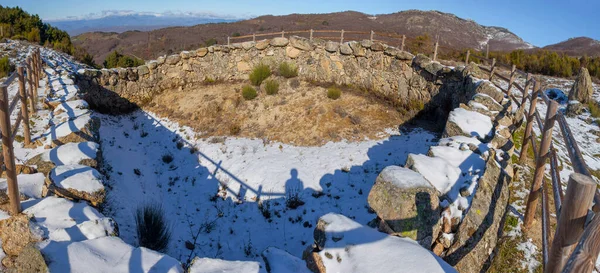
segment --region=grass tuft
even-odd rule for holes
[[[136,223],[138,240],[139,246],[148,248],[156,251],[163,252],[167,249],[171,236],[171,229],[168,224],[162,206],[160,203],[148,203],[137,208],[135,218]]]
[[[249,85],[245,85],[242,89],[242,95],[245,100],[251,100],[257,97],[258,94],[257,93],[256,89]]]
[[[590,111],[591,116],[595,118],[600,118],[600,104],[594,101],[590,101],[592,102],[588,103],[588,107]]]
[[[297,77],[298,75],[298,68],[294,64],[286,62],[282,62],[279,66],[279,68],[278,70],[280,75],[286,78],[290,78]]]
[[[341,94],[342,91],[339,88],[335,87],[329,87],[327,91],[327,97],[331,99],[336,100],[339,98],[340,98]]]
[[[253,85],[258,86],[266,79],[271,75],[271,71],[268,65],[264,64],[260,64],[256,66],[255,66],[252,71],[249,77],[250,80]]]
[[[274,95],[278,93],[279,87],[279,83],[275,80],[266,80],[265,83],[264,87],[267,94],[268,95]]]

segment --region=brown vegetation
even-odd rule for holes
[[[385,136],[382,132],[387,128],[394,128],[406,121],[399,111],[392,105],[367,93],[343,88],[344,95],[336,100],[327,99],[327,88],[301,82],[297,89],[290,88],[290,82],[295,79],[276,78],[280,81],[280,89],[277,95],[267,95],[265,91],[260,91],[254,100],[245,100],[242,96],[243,83],[226,83],[215,85],[206,85],[190,89],[166,91],[155,97],[146,109],[195,129],[204,138],[215,136],[237,136],[251,138],[258,138],[303,146],[322,145],[329,141],[340,141],[344,139],[351,141],[360,141],[366,138],[375,139]]]

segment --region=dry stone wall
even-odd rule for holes
[[[426,104],[435,98],[439,103],[446,103],[448,98],[457,98],[456,94],[447,93],[442,99],[439,92],[464,90],[465,78],[457,72],[423,56],[415,57],[411,54],[390,46],[369,40],[340,43],[316,39],[312,40],[293,36],[288,39],[280,37],[269,40],[233,44],[229,46],[218,45],[159,58],[136,68],[128,68],[93,70],[80,70],[77,78],[79,86],[87,93],[85,98],[91,106],[112,113],[126,112],[151,100],[154,95],[166,91],[197,87],[206,83],[218,81],[247,81],[252,68],[260,63],[268,64],[274,72],[281,62],[290,62],[297,66],[300,80],[322,83],[333,83],[368,90],[399,104],[409,104],[416,101]]]

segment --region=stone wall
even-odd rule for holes
[[[78,83],[82,89],[87,92],[86,99],[91,106],[103,110],[116,113],[128,111],[151,100],[154,95],[164,91],[198,87],[204,83],[218,81],[247,81],[249,74],[254,66],[260,63],[268,64],[274,72],[282,61],[293,63],[298,67],[299,79],[313,82],[346,85],[370,91],[400,104],[408,104],[416,100],[425,104],[435,98],[436,103],[447,104],[449,98],[457,98],[456,89],[464,90],[465,78],[455,71],[430,60],[424,56],[415,57],[411,54],[390,46],[369,40],[340,43],[315,39],[312,42],[305,38],[293,37],[240,43],[227,46],[218,45],[159,58],[136,68],[128,68],[93,70],[80,70],[78,76]],[[431,109],[439,108],[439,104]],[[444,95],[439,97],[441,91]]]

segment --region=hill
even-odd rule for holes
[[[503,51],[532,48],[533,46],[505,28],[482,26],[471,20],[462,19],[452,14],[435,11],[427,11],[410,10],[395,13],[373,16],[358,12],[351,11],[323,14],[293,14],[281,16],[268,15],[238,22],[205,24],[188,27],[172,27],[154,30],[149,32],[131,31],[120,33],[85,33],[75,37],[72,42],[84,48],[93,55],[96,62],[102,62],[111,51],[116,50],[145,59],[152,59],[162,55],[183,50],[194,49],[213,42],[226,43],[227,36],[246,35],[244,34],[314,29],[319,30],[341,30],[370,31],[403,34],[410,38],[426,34],[430,44],[438,35],[441,46],[456,49],[472,48],[482,50],[489,41],[490,50]],[[353,39],[363,39],[368,37],[364,35]]]
[[[543,49],[560,52],[563,52],[571,56],[580,56],[584,55],[591,56],[600,56],[600,41],[598,41],[588,37],[575,37],[567,40],[556,44],[550,45],[543,47]]]

